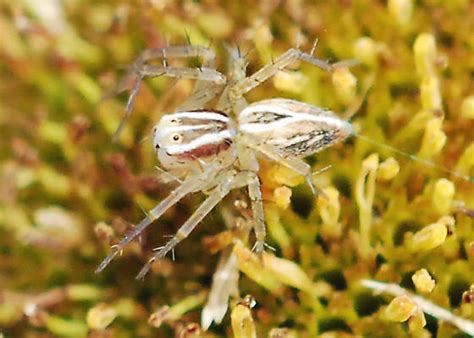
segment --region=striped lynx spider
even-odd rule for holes
[[[180,179],[180,185],[167,197],[147,213],[146,217],[125,236],[99,266],[97,272],[102,271],[125,246],[138,236],[167,210],[188,194],[201,191],[208,196],[166,244],[158,249],[137,275],[139,280],[145,276],[153,262],[162,258],[191,233],[209,212],[233,189],[247,187],[253,215],[253,229],[256,239],[253,250],[260,254],[264,249],[266,233],[261,190],[258,174],[259,168],[258,157],[262,155],[304,176],[313,192],[318,193],[312,182],[312,168],[300,158],[313,154],[344,140],[352,133],[351,124],[331,111],[298,101],[280,98],[273,98],[247,104],[244,95],[280,71],[297,61],[307,62],[329,73],[337,67],[346,67],[354,62],[348,61],[331,64],[313,56],[313,51],[307,54],[296,48],[290,49],[269,64],[247,77],[245,73],[245,61],[238,51],[230,51],[230,73],[228,77],[215,69],[215,54],[208,48],[196,45],[185,45],[145,50],[135,61],[128,74],[136,78],[127,104],[126,117],[130,114],[142,80],[146,77],[164,76],[197,80],[189,98],[173,113],[164,115],[153,129],[153,143],[156,155],[163,168]],[[167,64],[167,58],[191,58],[202,57],[202,66],[198,68],[176,67]],[[202,108],[220,93],[215,109]],[[152,60],[162,60],[162,65],[152,64]],[[123,127],[125,117],[117,131]]]

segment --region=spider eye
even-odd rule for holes
[[[178,142],[182,139],[182,136],[179,134],[174,134],[172,137],[173,141]]]

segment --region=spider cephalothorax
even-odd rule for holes
[[[183,112],[177,112],[173,114],[164,115],[159,122],[153,129],[153,143],[156,151],[157,157],[164,169],[173,171],[180,170],[185,176],[186,172],[203,162],[215,161],[218,156],[224,163],[228,164],[236,157],[235,142],[237,131],[231,118],[221,111],[201,109]]]
[[[223,74],[214,69],[214,55],[210,49],[200,46],[174,46],[164,48],[147,50],[137,59],[131,71],[137,78],[132,90],[127,107],[127,115],[129,115],[143,77],[166,76],[198,80],[191,95],[174,113],[163,116],[153,130],[153,144],[159,161],[164,169],[182,178],[180,185],[167,197],[151,210],[143,220],[115,246],[113,252],[102,262],[97,271],[101,271],[125,246],[168,209],[186,195],[192,192],[205,191],[208,195],[206,199],[181,227],[173,238],[158,250],[138,274],[138,278],[144,277],[153,261],[162,258],[190,233],[201,220],[233,189],[247,186],[253,215],[253,228],[256,238],[254,249],[258,254],[262,252],[266,235],[260,183],[257,175],[259,168],[257,157],[262,155],[285,166],[302,175],[316,194],[316,189],[313,185],[311,167],[299,158],[317,152],[345,139],[352,131],[351,125],[331,111],[294,100],[284,99],[268,99],[248,105],[243,95],[297,60],[308,62],[326,71],[330,71],[335,67],[348,65],[343,63],[331,65],[311,55],[294,48],[289,50],[273,62],[246,78],[244,63],[240,54],[231,53],[230,77],[226,78]],[[203,66],[197,69],[169,66],[166,62],[161,66],[147,64],[151,59],[173,57],[199,57],[203,57]],[[217,106],[213,109],[202,108],[221,92]]]

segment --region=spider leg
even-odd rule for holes
[[[185,111],[202,108],[207,102],[211,100],[221,92],[224,84],[212,83],[209,84],[206,80],[198,79],[195,84],[191,94],[181,105],[177,107],[176,111]],[[190,43],[187,47],[190,54],[195,54],[195,56],[201,56],[203,60],[202,67],[210,69],[215,69],[215,55],[210,48],[199,46],[192,46]]]
[[[234,170],[223,174],[219,179],[221,182],[210,194],[206,199],[179,229],[173,238],[166,243],[164,247],[154,254],[150,260],[145,264],[137,276],[136,279],[143,279],[146,274],[150,269],[153,262],[161,259],[178,244],[190,234],[194,229],[213,208],[233,189],[242,187],[248,184],[252,176],[249,171],[244,171],[237,173]]]
[[[253,226],[256,238],[254,249],[257,253],[263,252],[266,232],[262,199],[262,195],[260,187],[260,182],[257,173],[259,169],[258,163],[254,149],[250,148],[248,143],[241,141],[241,137],[237,139],[237,144],[239,163],[242,169],[248,171],[250,176],[248,184],[248,190],[251,203],[253,219]]]
[[[200,86],[200,90],[196,90],[198,83],[203,80],[198,80],[195,85],[195,89],[191,95],[180,105],[176,109],[176,111],[188,111],[203,108],[205,104],[211,100],[219,94],[224,86],[224,84],[216,83],[207,84],[207,86]]]
[[[225,76],[214,70],[215,64],[215,56],[211,49],[201,46],[189,46],[171,46],[160,48],[147,49],[137,58],[127,73],[119,82],[116,92],[122,92],[128,88],[127,84],[131,78],[136,78],[128,100],[125,115],[113,136],[113,140],[116,140],[131,113],[141,82],[145,76],[168,76],[178,78],[183,78],[198,79],[194,91],[190,98],[191,102],[195,102],[195,106],[200,106],[210,100],[218,94],[222,86],[225,82]],[[185,67],[169,67],[166,59],[170,57],[175,58],[183,58],[202,57],[203,61],[203,68],[196,69]],[[160,70],[155,68],[155,74],[147,74],[147,67],[146,63],[154,59],[163,59],[163,65]],[[205,75],[209,75],[207,69],[214,75],[211,80],[207,79]],[[209,81],[216,83],[206,88],[204,84]],[[198,73],[203,73],[202,76],[195,74]]]
[[[302,160],[296,157],[285,154],[277,148],[269,144],[261,142],[255,139],[248,135],[244,135],[240,135],[241,140],[251,148],[256,150],[263,154],[272,160],[276,162],[280,163],[288,168],[301,175],[305,177],[307,183],[315,195],[323,193],[317,189],[314,185],[312,180],[313,174],[311,168],[311,166]]]
[[[129,118],[131,114],[133,105],[134,105],[135,99],[140,87],[142,79],[142,77],[138,77],[135,81],[133,87],[132,87],[130,95],[127,101],[125,112],[125,113],[112,137],[113,142],[117,141],[119,135],[124,127],[126,122]]]
[[[225,84],[226,80],[225,76],[221,73],[214,69],[201,67],[201,68],[176,67],[170,66],[164,67],[162,66],[148,65],[143,65],[138,74],[142,77],[150,77],[165,76],[178,78],[197,79],[203,81],[207,81],[222,85]]]
[[[186,195],[194,191],[202,190],[208,183],[209,179],[213,177],[216,173],[215,166],[211,166],[200,175],[191,176],[184,180],[182,184],[173,191],[163,200],[159,204],[149,211],[144,219],[136,226],[117,244],[112,247],[112,251],[101,263],[98,267],[95,272],[98,273],[105,269],[106,266],[112,261],[115,256],[123,250],[125,246],[144,231],[150,224],[156,220],[173,205]]]
[[[179,182],[178,183],[182,184],[182,180],[176,176],[160,167],[161,166],[156,165],[155,167],[161,174],[161,178],[165,184],[173,181]]]
[[[354,60],[349,60],[331,64],[310,54],[303,52],[296,48],[291,48],[279,57],[272,63],[265,66],[250,76],[239,81],[230,88],[229,93],[230,102],[235,102],[246,93],[253,89],[274,75],[279,71],[290,65],[296,61],[299,60],[307,62],[325,71],[331,72],[336,68],[352,66],[357,62]]]
[[[159,48],[153,48],[144,50],[134,63],[144,63],[154,59],[166,59],[170,57],[173,58],[190,58],[201,57],[203,61],[203,65],[206,67],[215,68],[215,54],[210,48],[198,45],[180,45],[176,46],[170,46]]]
[[[174,58],[190,58],[201,57],[203,60],[203,67],[215,69],[215,55],[213,51],[207,47],[196,45],[195,46],[189,45],[183,46],[171,46],[160,48],[145,49],[140,56],[136,58],[126,75],[121,78],[117,87],[117,92],[119,93],[126,90],[128,88],[127,84],[131,77],[135,77],[143,66],[146,63],[155,59],[163,59],[163,66],[167,68],[167,60],[169,57]]]
[[[226,49],[229,56],[228,65],[229,73],[230,73],[229,77],[230,81],[233,81],[234,83],[243,79],[246,77],[246,71],[247,63],[244,56],[241,52],[240,48],[238,46],[234,48],[228,45],[224,45]]]
[[[254,251],[258,254],[262,253],[264,249],[266,234],[266,229],[264,219],[264,215],[262,197],[259,178],[254,171],[253,174],[248,184],[248,189],[251,202],[252,211],[254,223],[254,229],[256,240],[254,247]]]
[[[235,112],[238,112],[242,110],[247,106],[247,102],[244,97],[241,97],[235,101],[231,104],[229,97],[229,88],[239,81],[245,79],[246,74],[246,70],[247,64],[244,55],[242,55],[239,48],[234,48],[227,46],[226,47],[229,55],[228,68],[230,70],[228,78],[228,83],[224,91],[220,97],[217,105],[217,109],[229,113],[233,106]]]
[[[194,79],[201,81],[212,82],[214,85],[205,90],[198,91],[189,99],[196,101],[193,105],[202,104],[210,100],[221,91],[222,86],[225,84],[226,80],[225,76],[221,73],[213,69],[201,67],[201,68],[176,67],[168,66],[142,65],[140,68],[135,70],[137,78],[130,92],[130,95],[126,107],[126,112],[118,128],[113,137],[116,140],[126,122],[131,114],[132,109],[142,81],[144,77],[152,77],[165,76],[180,79]]]

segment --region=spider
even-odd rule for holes
[[[312,181],[313,174],[310,166],[300,158],[313,154],[342,141],[352,133],[352,125],[331,111],[302,102],[280,98],[267,99],[250,104],[245,100],[244,95],[281,70],[299,60],[309,63],[329,73],[337,67],[346,67],[355,63],[349,60],[331,64],[314,56],[313,51],[306,53],[297,48],[291,48],[269,64],[247,77],[245,73],[246,63],[238,50],[230,50],[230,71],[228,77],[215,69],[215,56],[211,49],[196,45],[185,45],[145,50],[136,60],[128,73],[136,78],[127,103],[126,114],[117,131],[116,135],[120,132],[126,119],[130,114],[142,80],[146,77],[164,76],[197,80],[189,98],[173,113],[164,115],[153,129],[153,143],[156,155],[163,168],[179,179],[180,185],[147,213],[146,217],[123,238],[97,268],[96,272],[102,271],[123,248],[183,197],[194,192],[205,192],[208,196],[166,244],[158,249],[137,275],[137,279],[143,279],[154,261],[161,259],[192,232],[201,221],[231,190],[247,187],[253,216],[253,229],[256,239],[253,250],[259,254],[264,250],[266,233],[261,190],[258,174],[259,168],[258,157],[262,155],[289,168],[304,177],[314,193],[318,192]],[[173,67],[166,62],[170,58],[189,58],[202,57],[201,68]],[[202,107],[220,94],[215,110]],[[163,61],[162,65],[150,64],[155,59]]]

